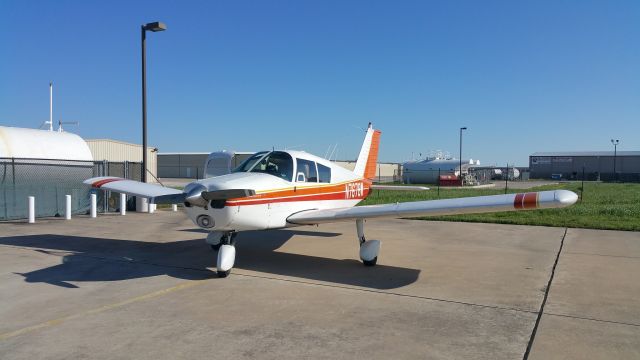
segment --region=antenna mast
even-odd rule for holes
[[[53,92],[52,88],[53,83],[51,81],[50,83],[50,116],[48,124],[49,124],[49,131],[53,131],[53,124],[52,103]]]

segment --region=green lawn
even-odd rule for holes
[[[518,211],[483,214],[456,215],[422,218],[428,220],[479,222],[564,227],[640,231],[640,184],[617,184],[593,182],[587,182],[585,186],[583,200],[568,208],[527,211]],[[376,190],[364,201],[359,205],[371,205],[375,204],[438,199],[437,189],[419,192],[390,191]],[[441,189],[439,199],[450,198],[503,194],[505,190],[493,189]],[[510,193],[559,189],[571,190],[580,195],[581,182],[571,182],[557,185],[542,186],[525,190],[509,190]]]

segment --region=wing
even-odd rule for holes
[[[95,188],[149,198],[152,203],[159,204],[177,204],[187,202],[195,206],[206,206],[209,201],[217,201],[235,198],[246,197],[255,195],[255,191],[251,189],[229,189],[208,191],[204,185],[193,183],[188,185],[185,188],[186,193],[180,190],[153,184],[146,183],[114,177],[96,177],[84,181],[85,184],[90,185]]]
[[[103,189],[135,196],[139,196],[149,198],[158,198],[162,197],[167,198],[176,198],[174,202],[178,202],[184,201],[184,197],[179,201],[179,197],[183,196],[183,192],[181,190],[165,187],[159,185],[146,183],[114,177],[96,177],[85,180],[84,184],[90,185],[94,188]]]
[[[414,217],[493,212],[566,207],[575,203],[578,197],[575,193],[567,190],[548,191],[499,195],[437,200],[410,202],[390,204],[353,207],[349,208],[314,210],[307,210],[291,215],[287,220],[291,224],[307,225],[352,220],[356,219]]]

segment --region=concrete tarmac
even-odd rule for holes
[[[354,223],[345,223],[238,234],[236,267],[226,280],[215,277],[215,253],[203,242],[206,233],[196,228],[183,214],[161,211],[154,214],[101,215],[96,219],[77,217],[72,220],[38,219],[36,224],[0,223],[0,359],[134,358],[139,359],[191,358],[270,359],[391,359],[640,359],[640,289],[640,233],[486,224],[431,222],[408,220],[371,220],[365,224],[367,238],[383,241],[377,267],[368,268],[359,263]]]

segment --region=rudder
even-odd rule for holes
[[[364,178],[371,179],[375,178],[379,148],[379,144],[381,131],[373,129],[371,122],[369,124],[366,135],[359,155],[356,164],[354,171],[355,174]]]

